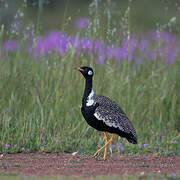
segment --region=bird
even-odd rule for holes
[[[85,87],[83,96],[82,101],[81,111],[84,118],[88,124],[96,130],[104,132],[105,140],[105,145],[101,147],[98,151],[95,152],[93,157],[99,157],[101,151],[104,149],[104,154],[103,158],[100,159],[105,160],[107,159],[107,148],[110,143],[114,140],[115,134],[127,139],[127,141],[133,144],[137,144],[137,136],[136,131],[131,122],[119,105],[108,97],[101,95],[95,94],[94,90],[93,89],[93,78],[94,72],[92,68],[87,66],[81,66],[83,67],[74,68],[78,71],[84,76],[85,80]],[[108,133],[112,134],[111,138],[109,138],[109,134]],[[110,150],[112,154],[111,146]]]

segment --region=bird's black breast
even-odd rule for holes
[[[107,126],[104,122],[97,119],[94,115],[96,108],[100,105],[96,104],[95,106],[91,106],[87,107],[88,106],[83,106],[81,107],[81,111],[83,115],[84,118],[89,125],[95,129],[99,131],[105,131],[113,133],[116,133],[117,134],[118,129],[116,128],[111,127]]]
[[[94,104],[96,105],[88,106],[83,106],[81,107],[81,111],[83,115],[84,118],[89,125],[99,131],[104,131],[106,130],[105,123],[102,121],[97,120],[97,119],[94,115],[95,110],[98,106],[98,104]]]

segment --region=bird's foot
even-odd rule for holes
[[[104,158],[100,157],[97,159],[100,161],[105,161],[107,159],[103,157]]]
[[[106,157],[92,156],[99,161],[103,161],[107,159]]]
[[[96,158],[100,155],[100,152],[96,151],[98,152],[94,153],[93,157]]]
[[[100,153],[104,148],[104,146],[102,147],[97,151],[94,153],[93,157],[97,157],[101,154]]]
[[[93,157],[96,158],[96,159],[101,161],[102,160],[106,160],[107,158],[107,154],[103,154],[105,155],[102,157],[98,157],[100,156],[100,152],[95,152],[97,153],[94,153]]]

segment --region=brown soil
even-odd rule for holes
[[[112,175],[114,174],[121,175],[125,173],[131,174],[134,173],[140,173],[142,174],[150,172],[165,173],[180,173],[180,156],[157,156],[153,154],[148,154],[133,156],[125,156],[118,153],[114,153],[113,155],[109,156],[106,161],[101,161],[94,158],[80,155],[77,154],[75,155],[64,153],[32,153],[26,154],[20,153],[18,154],[14,154],[0,155],[0,171],[4,170],[24,173],[28,175],[58,175],[56,174],[63,175],[77,175],[89,177],[89,176],[104,175]]]

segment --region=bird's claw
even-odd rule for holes
[[[103,161],[107,159],[105,157],[101,158],[103,157],[99,157],[99,155],[95,155],[97,156],[92,156],[99,161]]]
[[[106,160],[106,156],[105,155],[102,159],[102,157],[98,157],[100,156],[100,152],[96,153],[92,156],[95,158],[96,158],[96,159],[101,161],[102,160]]]
[[[104,158],[98,157],[100,158],[96,158],[100,161],[105,161],[107,159],[103,157]]]
[[[93,157],[96,158],[99,156],[100,152],[95,152],[97,153],[94,153]]]

